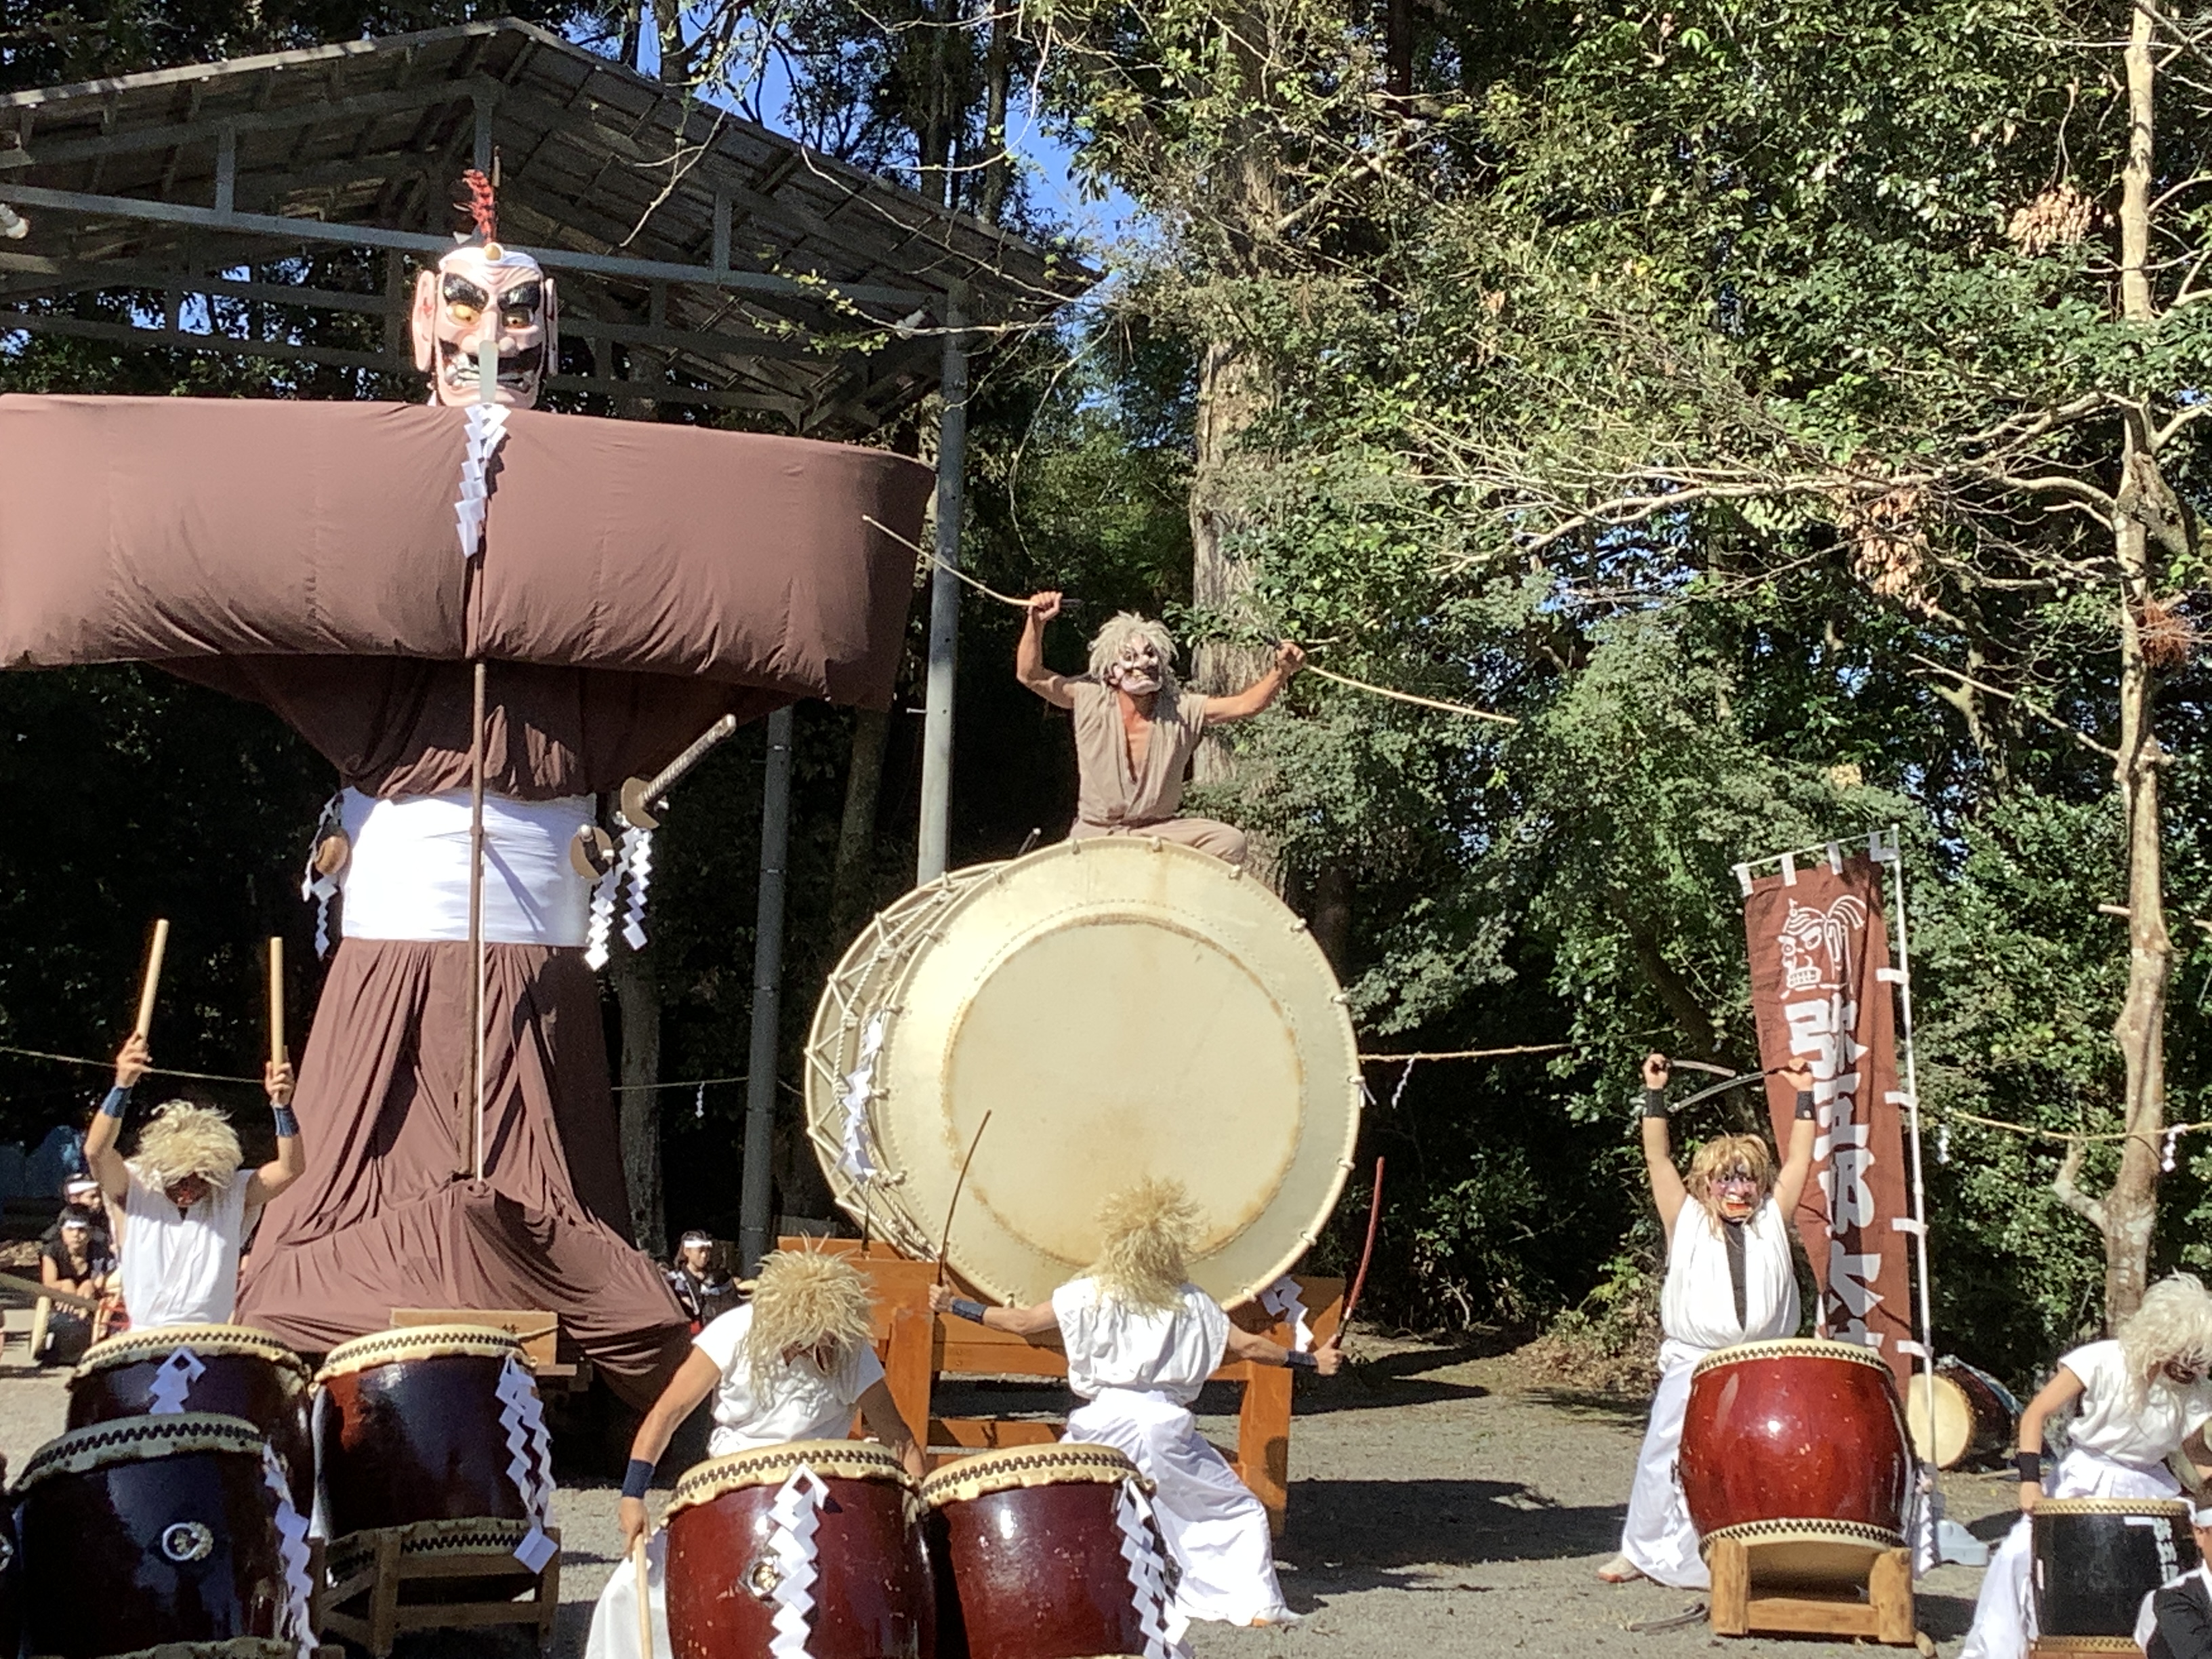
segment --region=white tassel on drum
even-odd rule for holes
[[[803,1462],[781,1485],[769,1510],[774,1528],[768,1549],[776,1565],[772,1598],[777,1607],[772,1620],[776,1632],[768,1646],[775,1659],[806,1659],[811,1613],[815,1604],[811,1588],[817,1576],[815,1538],[821,1505],[830,1494],[826,1484]]]
[[[544,1425],[542,1404],[530,1370],[512,1355],[504,1363],[495,1393],[501,1404],[501,1424],[511,1456],[507,1470],[532,1522],[531,1530],[513,1552],[516,1559],[532,1574],[541,1571],[558,1547],[544,1528],[550,1517],[553,1488],[550,1435]]]
[[[885,1035],[885,1016],[879,1012],[871,1017],[862,1031],[857,1064],[844,1078],[839,1100],[844,1114],[842,1133],[842,1166],[854,1182],[864,1184],[878,1177],[882,1174],[866,1115],[872,1095],[875,1065]]]
[[[652,832],[635,828],[625,830],[621,839],[622,860],[629,870],[629,896],[623,929],[624,937],[633,951],[643,950],[648,939],[643,927],[652,868]]]
[[[317,904],[314,945],[317,959],[327,957],[330,949],[330,924],[331,903],[340,893],[342,885],[338,874],[319,872],[316,865],[324,841],[331,831],[341,827],[343,795],[334,795],[324,806],[310,844],[301,890],[301,900]]]
[[[1146,1639],[1145,1659],[1188,1659],[1188,1649],[1183,1639],[1188,1620],[1176,1608],[1150,1501],[1138,1480],[1123,1480],[1117,1498],[1116,1519],[1122,1535],[1121,1553],[1127,1563],[1140,1626]]]
[[[1299,1352],[1311,1352],[1315,1336],[1308,1321],[1308,1310],[1303,1299],[1302,1291],[1296,1279],[1285,1274],[1261,1293],[1259,1299],[1261,1306],[1279,1321],[1290,1322],[1293,1328],[1293,1349]]]
[[[272,1448],[264,1443],[262,1449],[264,1482],[276,1504],[276,1519],[286,1586],[286,1607],[280,1629],[295,1642],[301,1659],[314,1659],[319,1644],[312,1629],[312,1599],[313,1591],[308,1522],[293,1506],[286,1469]]]
[[[188,1346],[179,1346],[157,1368],[148,1391],[151,1401],[146,1411],[149,1415],[182,1413],[186,1411],[191,1386],[208,1368]]]

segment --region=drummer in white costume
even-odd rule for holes
[[[1802,1060],[1781,1072],[1799,1091],[1788,1157],[1778,1176],[1765,1143],[1755,1135],[1723,1136],[1705,1144],[1692,1159],[1686,1183],[1672,1162],[1665,1090],[1672,1070],[1667,1056],[1653,1053],[1643,1063],[1642,1139],[1651,1190],[1668,1243],[1667,1274],[1662,1297],[1661,1376],[1638,1464],[1620,1553],[1599,1570],[1599,1578],[1614,1583],[1644,1577],[1675,1588],[1706,1588],[1710,1582],[1675,1468],[1692,1373],[1698,1362],[1717,1348],[1795,1335],[1800,1316],[1788,1218],[1798,1202],[1811,1167],[1816,1122],[1810,1067]]]
[[[2203,1430],[2212,1417],[2212,1295],[2191,1275],[2177,1273],[2151,1287],[2136,1313],[2120,1323],[2118,1338],[2089,1344],[2064,1354],[2053,1377],[2023,1409],[2018,1427],[2021,1520],[1993,1553],[1960,1659],[2023,1659],[2033,1633],[2029,1589],[2031,1528],[2027,1516],[2042,1498],[2173,1498],[2182,1491],[2165,1460],[2183,1451],[2205,1478],[2212,1478],[2212,1452]],[[2069,1446],[2045,1492],[2041,1468],[2045,1423],[2052,1413],[2079,1401]]]
[[[1187,1277],[1200,1219],[1180,1183],[1146,1180],[1110,1198],[1099,1212],[1104,1234],[1098,1261],[1088,1273],[1062,1285],[1049,1301],[1019,1308],[989,1308],[933,1286],[932,1308],[1024,1337],[1060,1331],[1073,1390],[1086,1402],[1069,1417],[1065,1439],[1113,1446],[1128,1456],[1156,1486],[1152,1504],[1168,1547],[1181,1572],[1175,1607],[1182,1617],[1245,1626],[1291,1622],[1277,1581],[1266,1510],[1198,1431],[1190,1408],[1206,1378],[1227,1358],[1334,1374],[1342,1358],[1333,1344],[1304,1354],[1234,1327],[1220,1306]]]
[[[635,1432],[618,1512],[626,1551],[647,1528],[646,1493],[657,1463],[678,1427],[712,1394],[714,1427],[708,1449],[716,1457],[794,1441],[845,1438],[857,1409],[870,1435],[894,1451],[917,1481],[927,1471],[921,1449],[893,1401],[873,1347],[872,1306],[866,1279],[841,1256],[809,1251],[778,1251],[763,1259],[750,1302],[710,1322]],[[586,1644],[586,1659],[639,1659],[635,1571],[627,1563],[612,1575],[596,1607]],[[655,1655],[668,1655],[662,1582],[665,1534],[648,1547],[648,1569]]]

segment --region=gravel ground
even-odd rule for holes
[[[1541,1659],[1632,1653],[1658,1657],[1721,1649],[1747,1656],[1836,1653],[1834,1642],[1714,1638],[1703,1624],[1636,1634],[1625,1626],[1683,1613],[1703,1597],[1648,1584],[1603,1586],[1593,1573],[1616,1546],[1643,1419],[1640,1406],[1531,1386],[1511,1358],[1469,1348],[1355,1341],[1356,1368],[1339,1379],[1300,1378],[1288,1532],[1278,1547],[1284,1591],[1304,1622],[1290,1630],[1253,1632],[1200,1626],[1193,1635],[1198,1659],[1401,1659],[1413,1652],[1522,1653]],[[573,1480],[556,1498],[566,1553],[557,1659],[580,1659],[592,1601],[616,1564],[615,1492],[607,1483]],[[58,1378],[0,1369],[0,1445],[11,1470],[62,1425],[63,1395]],[[1919,1623],[1944,1654],[1955,1654],[1970,1616],[1978,1571],[1946,1566],[1920,1583]],[[1946,1476],[1947,1509],[1983,1538],[1998,1536],[2014,1512],[2008,1477]],[[412,1659],[502,1659],[527,1651],[488,1635],[410,1644]],[[1220,1444],[1234,1437],[1235,1390],[1222,1388],[1201,1401],[1201,1426]],[[1066,1396],[1036,1388],[994,1395],[1000,1409],[1056,1410]]]

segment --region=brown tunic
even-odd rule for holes
[[[1064,682],[1072,698],[1079,770],[1077,831],[1148,827],[1176,816],[1191,759],[1203,734],[1206,698],[1170,684],[1163,688],[1155,702],[1152,730],[1140,772],[1133,769],[1116,691],[1089,674]]]

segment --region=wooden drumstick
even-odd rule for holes
[[[964,1158],[951,1197],[936,1261],[936,1283],[940,1285],[945,1282],[946,1257],[954,1215],[972,1161],[992,1114],[987,1109]]]
[[[649,1575],[647,1553],[647,1540],[646,1532],[641,1532],[634,1541],[631,1553],[635,1580],[641,1659],[655,1659],[649,1595]]]
[[[156,919],[146,962],[134,1034],[143,1039],[149,1035],[158,990],[170,922],[165,918]]]
[[[1377,1237],[1385,1159],[1378,1156],[1376,1165],[1369,1219],[1363,1253],[1339,1323],[1336,1340],[1340,1343],[1352,1318],[1363,1291]]]
[[[285,1038],[285,1002],[283,976],[283,942],[281,937],[272,937],[268,941],[269,953],[270,1060],[272,1065],[283,1065],[288,1057]]]

